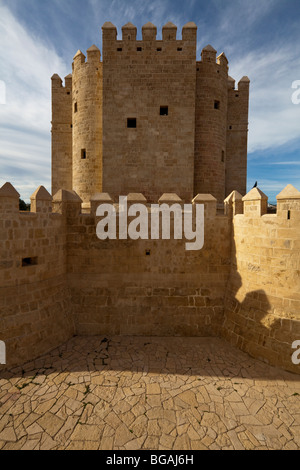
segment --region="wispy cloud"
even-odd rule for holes
[[[14,183],[18,190],[21,186],[27,192],[21,195],[27,199],[34,190],[32,181],[49,186],[50,178],[50,152],[51,92],[51,83],[50,78],[55,70],[68,71],[66,66],[53,49],[39,41],[17,21],[8,8],[0,5],[0,41],[2,45],[0,49],[1,75],[0,79],[6,83],[6,104],[0,106],[0,134],[1,138],[0,159],[0,185],[9,179]],[[30,181],[29,185],[24,185],[24,177]],[[31,177],[27,170],[30,169]]]

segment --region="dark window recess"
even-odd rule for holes
[[[142,47],[137,47],[137,51],[140,52],[142,51]]]
[[[118,53],[119,52],[122,52],[122,48],[117,48]]]
[[[287,212],[287,219],[290,220],[291,218],[291,212],[289,209]]]
[[[145,254],[147,255],[145,256],[150,256],[151,254],[151,250],[146,250]]]
[[[160,109],[160,115],[163,116],[168,116],[168,106],[161,106]]]
[[[220,108],[220,101],[214,101],[214,109],[215,109],[219,110]]]
[[[67,92],[67,95],[70,95],[70,92]]]
[[[162,50],[162,48],[157,48],[157,52],[161,52]]]
[[[178,50],[176,51],[181,52],[182,50],[182,48],[180,47],[176,49]]]
[[[225,151],[222,151],[222,155],[221,158],[222,162],[225,162]]]
[[[81,151],[81,159],[84,159],[82,160],[86,159],[86,151],[87,150],[83,149]]]
[[[232,126],[229,126],[229,130],[232,130]]]
[[[136,118],[128,118],[127,121],[127,128],[136,128],[137,126],[137,122]]]
[[[73,125],[71,123],[70,127],[73,128]]]
[[[197,71],[200,71],[200,68],[197,68]]]
[[[34,266],[38,264],[38,257],[29,257],[27,258],[23,258],[22,261],[22,267]]]
[[[238,98],[239,96],[239,94],[234,95]]]
[[[77,113],[78,109],[77,101],[74,105],[74,112]]]

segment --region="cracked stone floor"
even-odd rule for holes
[[[300,377],[271,367],[233,348],[224,341],[213,338],[76,337],[48,354],[20,368],[0,373],[0,449],[31,449],[40,450],[58,449],[149,450],[248,449],[300,449]]]

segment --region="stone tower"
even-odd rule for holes
[[[102,63],[99,49],[93,45],[87,52],[87,60],[82,52],[78,51],[74,58],[72,75],[67,76],[64,88],[58,75],[52,76],[52,193],[62,188],[76,191],[83,201],[84,207],[88,210],[90,197],[99,192],[107,192],[113,197],[130,193],[143,193],[149,201],[156,201],[164,193],[176,192],[182,199],[188,201],[198,194],[212,194],[221,205],[228,194],[234,189],[238,190],[243,196],[246,192],[249,79],[243,76],[236,91],[234,80],[228,76],[228,62],[224,53],[218,56],[214,48],[209,45],[203,49],[200,62],[196,58],[197,42],[197,26],[192,22],[183,26],[181,39],[177,39],[177,27],[169,22],[162,29],[162,40],[157,40],[157,29],[151,22],[142,27],[142,40],[137,40],[137,29],[131,22],[122,27],[122,40],[117,40],[117,28],[108,21],[102,28],[103,38]]]

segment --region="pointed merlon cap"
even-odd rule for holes
[[[207,46],[203,48],[202,52],[208,52],[217,53],[217,52],[211,45],[207,45]]]
[[[134,25],[130,22],[129,22],[123,26],[122,29],[122,30],[124,29],[128,30],[126,29],[132,29],[136,30],[137,29],[135,25]]]
[[[228,76],[228,88],[236,89],[235,88],[235,79],[234,79],[230,76]]]
[[[102,27],[102,29],[111,30],[117,30],[116,26],[110,22],[105,22]]]
[[[194,203],[211,202],[217,202],[217,199],[215,197],[210,194],[199,194],[191,201]]]
[[[68,89],[68,87],[71,88],[72,86],[72,74],[70,74],[66,76],[65,79],[65,85]]]
[[[113,199],[111,197],[108,193],[95,193],[91,198],[91,202],[108,203],[113,203]]]
[[[62,202],[60,201],[67,202],[78,202],[82,203],[82,201],[78,194],[74,191],[70,191],[62,189],[61,188],[53,197],[53,202]]]
[[[129,193],[127,197],[127,201],[130,203],[145,203],[148,201],[142,193]]]
[[[184,25],[182,29],[197,29],[197,25],[193,22],[188,22],[188,23]]]
[[[19,199],[20,197],[20,195],[12,185],[11,183],[7,182],[1,187],[0,192],[0,197],[12,198],[16,198]]]
[[[230,195],[223,201],[226,203],[240,201],[244,198],[243,197],[238,191],[235,190],[230,193]]]
[[[169,22],[165,24],[162,29],[162,34],[163,40],[176,40],[177,30],[177,26],[176,26],[171,22]]]
[[[183,202],[181,198],[175,193],[164,193],[161,197],[158,202],[161,203],[181,203]]]
[[[173,22],[170,22],[166,23],[163,27],[163,29],[176,29],[177,31],[177,26],[172,23]]]
[[[88,50],[87,48],[87,52],[100,52],[100,50],[96,45],[92,45]]]
[[[289,184],[276,196],[277,200],[298,199],[300,199],[300,193],[293,185]]]
[[[241,89],[249,90],[250,83],[250,79],[246,76],[244,76],[238,83],[238,87],[239,91]]]
[[[266,200],[269,198],[258,188],[253,188],[250,192],[245,195],[242,200],[245,201],[264,200],[264,199]]]
[[[243,76],[241,80],[240,79],[239,83],[250,83],[250,80],[247,76]]]
[[[100,61],[101,55],[100,49],[95,45],[92,45],[88,50],[87,48],[87,53],[88,61],[92,60],[93,61]]]
[[[143,24],[142,30],[147,29],[153,29],[157,30],[157,28],[153,23],[149,22],[147,22],[144,26]]]
[[[217,62],[219,63],[223,63],[222,62],[226,64],[228,64],[228,60],[224,52],[222,52],[217,58]]]
[[[52,197],[49,193],[45,188],[44,186],[39,186],[35,192],[31,195],[30,199],[33,199],[45,201],[52,201]]]
[[[51,78],[51,80],[58,80],[62,82],[62,81],[61,77],[57,74],[54,74]]]
[[[83,55],[82,51],[78,50],[73,59],[74,60],[79,57],[84,57],[85,59],[84,53]]]

